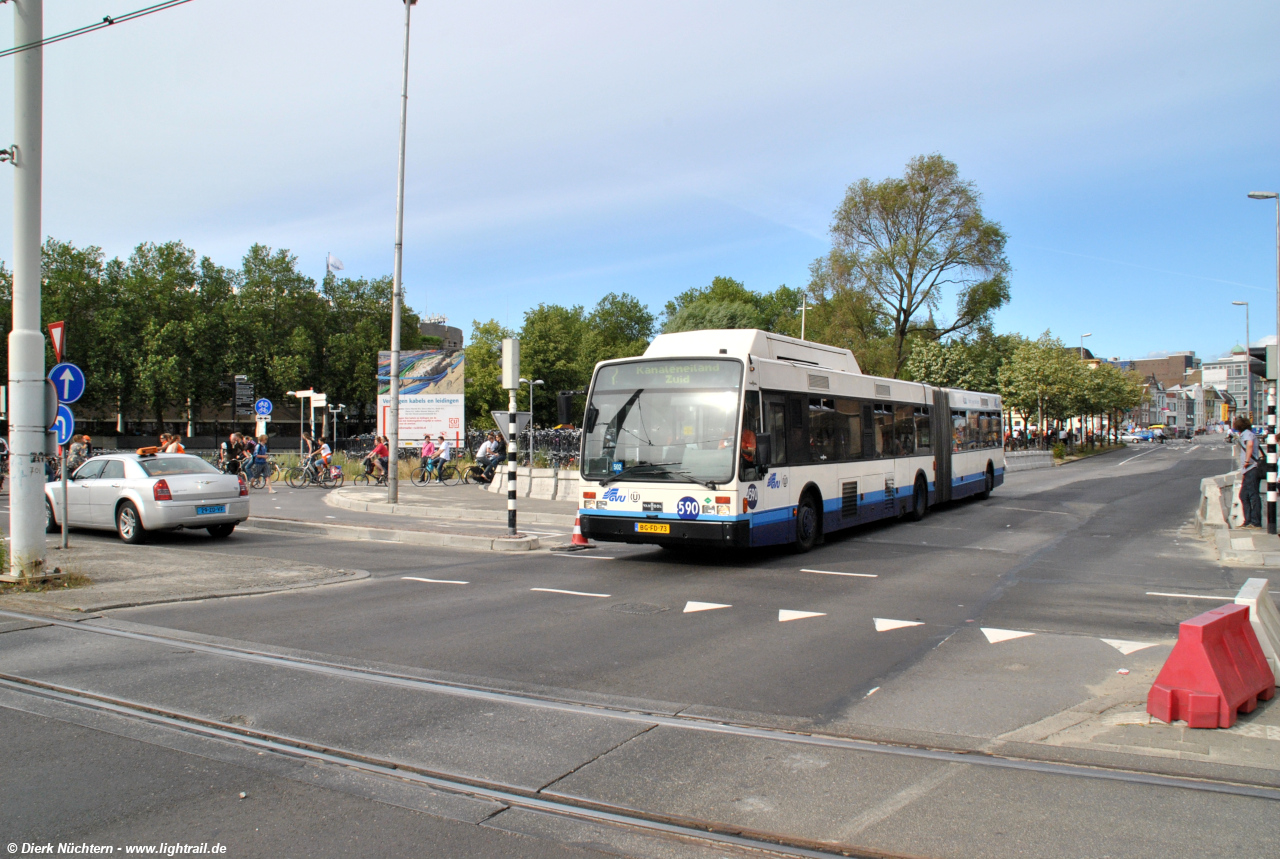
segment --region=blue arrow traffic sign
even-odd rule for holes
[[[58,413],[54,429],[56,433],[57,443],[60,445],[66,445],[71,440],[75,426],[75,420],[72,410],[66,404],[60,404],[58,408]]]
[[[262,398],[255,401],[255,413],[261,416],[267,416],[271,415],[273,408],[273,403],[268,399]]]
[[[73,403],[80,399],[85,390],[86,384],[84,373],[75,365],[68,363],[59,363],[50,370],[47,378],[55,384],[59,401],[63,403]]]

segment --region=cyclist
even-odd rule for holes
[[[435,471],[437,481],[442,482],[441,470],[444,463],[450,461],[453,455],[453,449],[452,442],[446,440],[442,432],[437,439],[435,456],[430,459],[430,465]]]
[[[241,435],[237,432],[231,432],[228,441],[222,443],[219,450],[219,464],[227,474],[239,474],[243,449],[241,443]]]
[[[327,442],[322,440],[315,455],[316,469],[317,475],[323,474],[327,473],[327,469],[331,467],[332,452]]]
[[[268,494],[276,494],[276,490],[273,489],[268,457],[269,451],[267,434],[261,434],[253,448],[251,464],[253,477],[263,476]]]
[[[476,464],[482,468],[482,479],[484,483],[492,482],[494,471],[501,460],[501,445],[497,433],[491,432],[476,451]]]
[[[385,437],[375,436],[375,446],[368,456],[374,464],[379,477],[383,477],[387,474],[389,455],[389,449],[387,446]]]

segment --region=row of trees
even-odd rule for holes
[[[1001,393],[1006,410],[1015,410],[1035,424],[1064,421],[1077,416],[1088,418],[1107,415],[1113,431],[1118,429],[1121,415],[1141,405],[1144,392],[1143,381],[1136,373],[1125,371],[1105,362],[1092,366],[1082,361],[1080,354],[1047,331],[1034,341],[1017,335],[993,335],[985,331],[978,337],[943,343],[938,341],[922,344],[911,355],[906,366],[908,377],[933,384]]]
[[[286,391],[309,387],[328,392],[330,401],[352,404],[362,424],[373,415],[364,411],[376,400],[377,351],[386,348],[391,318],[391,279],[339,279],[330,275],[320,284],[298,271],[295,255],[254,244],[236,269],[220,266],[178,242],[140,244],[127,260],[107,259],[99,247],[79,247],[50,238],[43,247],[42,320],[67,322],[67,358],[84,368],[90,384],[76,414],[114,424],[117,419],[161,423],[166,415],[185,414],[189,405],[196,422],[207,422],[230,401],[232,376],[243,373],[254,385],[256,394],[283,403]],[[11,327],[12,279],[0,268],[0,324],[6,336]],[[422,347],[417,315],[405,308],[401,338],[405,349]],[[0,364],[7,375],[7,350],[0,350]]]

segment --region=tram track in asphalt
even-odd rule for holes
[[[805,746],[1018,771],[1073,778],[1091,779],[1241,796],[1280,801],[1280,788],[1273,783],[1160,774],[1129,767],[1067,763],[1024,755],[999,754],[989,750],[903,743],[816,731],[790,730],[742,721],[728,721],[681,713],[678,709],[613,706],[440,680],[430,680],[394,672],[351,666],[337,662],[277,654],[265,650],[197,640],[191,637],[65,620],[0,609],[0,617],[222,657],[273,667],[401,688],[427,693],[595,718]],[[0,682],[35,688],[53,686],[70,694],[106,698],[92,691],[63,687],[26,677],[0,672]],[[134,708],[150,706],[130,703]]]

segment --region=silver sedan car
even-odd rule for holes
[[[67,484],[67,521],[68,526],[114,530],[127,543],[142,543],[149,531],[206,528],[213,537],[225,538],[249,516],[248,487],[242,475],[224,474],[199,457],[185,454],[109,454],[92,458],[78,468]],[[59,531],[64,517],[61,481],[45,484],[47,531]]]

